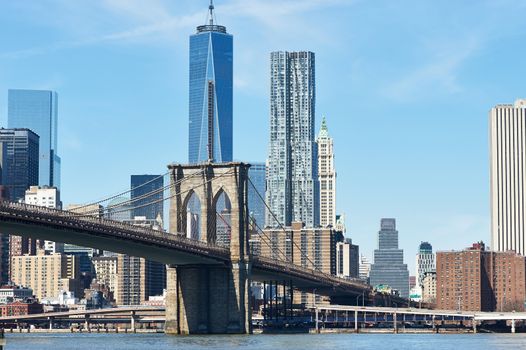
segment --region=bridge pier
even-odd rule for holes
[[[249,293],[250,279],[250,264],[240,263],[232,263],[231,267],[208,265],[167,267],[167,298],[165,332],[169,334],[242,334],[251,333],[251,313]]]

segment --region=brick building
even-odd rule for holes
[[[511,251],[507,252],[495,252],[486,250],[484,243],[480,242],[463,251],[437,252],[436,291],[436,298],[437,308],[442,309],[470,311],[523,311],[526,298],[526,265],[525,258]]]
[[[27,303],[25,302],[17,301],[12,303],[0,305],[0,317],[14,316],[34,314],[43,313],[43,305],[37,302],[31,302]]]

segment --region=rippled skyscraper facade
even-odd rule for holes
[[[293,222],[303,222],[308,227],[316,227],[319,223],[319,187],[317,161],[317,146],[314,134],[315,128],[315,56],[313,52],[304,51],[296,52],[290,52],[281,51],[271,53],[270,124],[270,136],[268,157],[267,190],[266,198],[273,214],[267,212],[266,225],[270,227],[277,227],[281,225],[289,225]]]
[[[190,36],[190,49],[189,62],[190,66],[189,79],[189,163],[196,163],[210,160],[216,162],[227,162],[232,160],[232,153],[233,143],[232,139],[233,71],[233,37],[226,32],[226,27],[214,24],[213,17],[213,5],[210,5],[210,20],[208,24],[197,27],[197,33]]]

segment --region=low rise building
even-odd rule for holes
[[[33,298],[33,290],[30,288],[23,287],[11,284],[12,285],[5,285],[0,287],[0,304],[4,304],[11,303],[16,301],[20,301],[25,302]]]
[[[43,305],[35,301],[29,302],[15,301],[15,302],[7,304],[0,305],[0,317],[16,316],[20,316],[32,314],[36,314],[43,313]]]

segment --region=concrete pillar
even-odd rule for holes
[[[131,327],[131,331],[135,333],[136,332],[136,328],[135,323],[136,319],[134,318],[136,318],[135,311],[132,311],[131,314],[130,321]]]
[[[319,317],[319,312],[318,307],[315,307],[315,327],[316,333],[319,333],[319,325],[318,321]]]
[[[475,319],[473,317],[472,323],[473,329],[473,333],[476,334],[477,332],[477,323]]]
[[[516,324],[515,325],[516,321],[517,320],[513,319],[511,321],[511,333],[513,333],[514,334],[516,330],[515,328]]]
[[[356,333],[358,333],[358,310],[355,310],[354,315],[354,328]]]
[[[394,333],[398,333],[397,315],[396,311],[393,315],[393,321],[394,329]]]
[[[166,283],[167,287],[166,298],[166,309],[165,313],[166,317],[165,324],[165,332],[169,334],[179,334],[178,309],[178,299],[177,276],[177,270],[175,266],[171,265],[167,265],[166,270],[167,276]]]
[[[48,317],[49,325],[49,330],[52,331],[53,329],[53,317]]]
[[[88,332],[90,331],[89,314],[86,314],[85,317],[85,328]]]
[[[218,265],[206,266],[182,266],[175,268],[171,267],[167,268],[167,299],[165,332],[172,334],[220,334],[231,333],[240,334],[251,333],[251,314],[249,292],[249,271],[250,267],[243,263],[237,263],[227,267]]]

